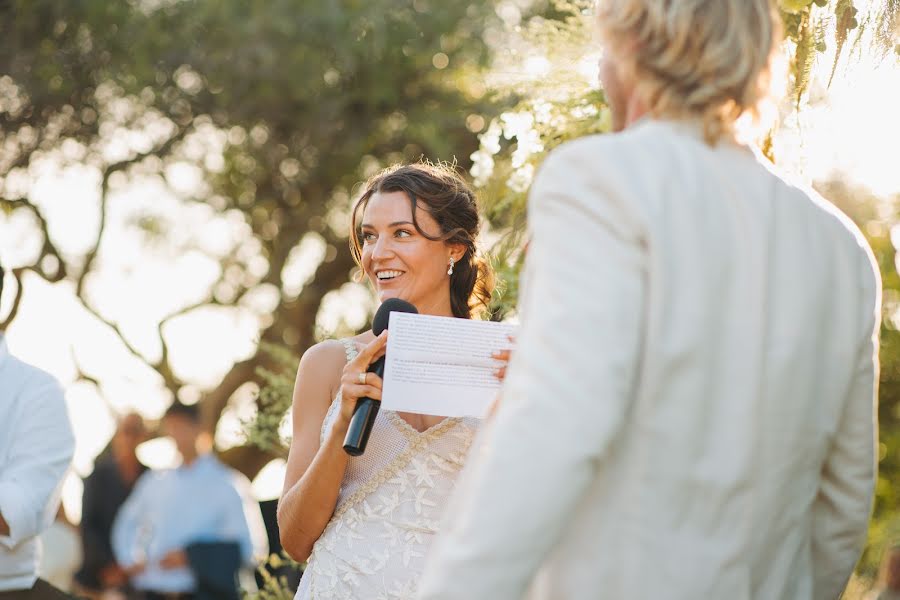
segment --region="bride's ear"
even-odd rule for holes
[[[454,243],[448,243],[450,254],[449,258],[453,258],[453,261],[457,263],[461,261],[464,256],[466,252],[466,248],[464,244]]]

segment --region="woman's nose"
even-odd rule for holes
[[[380,236],[375,243],[372,252],[372,258],[376,260],[382,258],[390,257],[393,253],[390,239]]]

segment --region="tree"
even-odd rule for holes
[[[260,341],[287,345],[298,354],[317,340],[317,316],[325,295],[347,283],[353,267],[346,245],[348,204],[353,186],[371,172],[394,161],[467,157],[475,147],[465,119],[487,107],[483,87],[470,77],[486,62],[487,50],[480,34],[490,4],[384,0],[325,2],[311,0],[156,2],[105,1],[65,3],[20,0],[1,5],[0,61],[7,67],[0,81],[0,124],[5,152],[0,160],[0,207],[10,216],[26,215],[41,242],[33,257],[11,270],[18,284],[12,309],[0,325],[3,329],[15,319],[22,296],[22,275],[33,273],[49,282],[69,282],[78,301],[121,340],[122,348],[155,372],[169,396],[183,395],[193,386],[179,373],[167,339],[176,321],[200,309],[244,310],[249,297],[267,292],[271,300],[266,314],[258,314]],[[155,347],[145,348],[133,340],[126,325],[101,309],[90,288],[114,248],[104,243],[109,233],[108,217],[117,192],[137,178],[155,179],[178,195],[181,207],[200,205],[212,210],[210,218],[239,218],[247,235],[215,253],[182,239],[182,249],[200,250],[216,265],[218,276],[201,296],[148,324],[158,332]],[[85,252],[65,252],[54,237],[53,216],[31,196],[45,165],[83,165],[97,175],[96,236]],[[214,388],[203,391],[201,403],[205,424],[212,430],[229,399],[241,386],[261,381],[257,369],[272,362],[259,350],[235,363]],[[131,227],[150,244],[169,244],[166,218],[150,210]],[[225,457],[252,476],[272,455],[250,448],[236,448]],[[286,286],[285,271],[300,253],[312,266],[306,279]],[[171,171],[177,166],[198,174],[199,184],[180,190]]]
[[[471,155],[471,175],[478,190],[487,221],[500,238],[491,250],[492,262],[498,274],[498,287],[491,313],[494,319],[516,312],[517,295],[527,192],[536,169],[548,152],[569,139],[609,131],[610,117],[602,90],[595,88],[597,50],[590,16],[592,3],[588,0],[549,0],[530,4],[528,10],[519,9],[520,4],[505,3],[498,11],[506,26],[501,36],[495,28],[489,32],[495,41],[491,67],[484,79],[496,102],[495,118],[478,123],[479,149]],[[847,48],[857,48],[866,43],[886,54],[894,49],[892,32],[900,22],[900,1],[876,3],[861,12],[850,0],[782,0],[779,5],[786,37],[789,99],[785,119],[806,107],[812,66],[817,56],[830,59],[832,78]],[[290,367],[272,373],[266,407],[254,427],[253,436],[264,444],[274,444],[278,437],[274,430],[288,405]],[[760,143],[773,161],[771,132]]]

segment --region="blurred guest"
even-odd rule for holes
[[[900,600],[900,544],[891,547],[884,555],[880,569],[878,584],[876,589],[870,597],[873,600]]]
[[[74,439],[62,389],[52,376],[10,355],[4,336],[0,332],[0,599],[37,600],[69,597],[38,577],[40,549],[39,535],[51,524],[57,511],[63,479],[71,463],[74,450]],[[3,271],[0,267],[0,297],[3,289]]]
[[[879,272],[865,238],[850,220],[812,190],[785,181],[760,152],[738,136],[738,117],[757,115],[768,86],[772,55],[781,45],[779,13],[773,0],[599,0],[595,7],[604,48],[599,70],[615,133],[586,137],[556,147],[540,167],[529,196],[530,244],[520,302],[521,326],[495,418],[460,479],[445,528],[433,547],[419,593],[427,600],[627,598],[631,600],[669,599],[816,600],[839,598],[861,553],[874,492],[878,342],[881,307]]]
[[[38,572],[40,576],[54,586],[63,591],[70,592],[73,586],[74,576],[82,562],[82,553],[81,542],[78,528],[69,520],[64,508],[61,504],[56,517],[52,524],[40,535],[42,550]]]
[[[128,413],[121,418],[109,446],[98,458],[93,472],[84,481],[81,528],[84,562],[76,577],[80,592],[93,597],[110,590],[122,590],[127,583],[127,575],[115,560],[112,549],[111,538],[112,525],[119,509],[131,492],[139,476],[147,469],[137,458],[136,447],[146,439],[146,430],[141,416],[135,413]]]
[[[202,427],[197,406],[175,402],[163,417],[163,429],[174,441],[183,463],[175,469],[147,472],[139,479],[132,493],[121,508],[113,524],[112,545],[117,562],[131,578],[132,584],[147,600],[165,599],[169,600],[211,598],[222,599],[237,598],[236,573],[241,566],[249,566],[266,555],[266,534],[258,504],[249,497],[249,483],[246,478],[222,464],[211,452],[211,436]]]

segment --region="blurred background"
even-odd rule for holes
[[[349,211],[357,187],[366,177],[391,163],[424,159],[453,163],[477,185],[487,221],[483,239],[502,278],[491,318],[514,318],[526,190],[545,153],[564,140],[608,129],[608,117],[595,72],[601,49],[592,36],[589,2],[554,0],[439,2],[435,0],[103,0],[76,2],[17,0],[0,4],[0,261],[8,270],[0,317],[12,352],[62,380],[77,439],[74,469],[64,485],[64,509],[72,523],[80,521],[82,481],[113,434],[117,416],[134,409],[152,426],[174,399],[199,406],[222,459],[251,478],[258,501],[275,499],[281,491],[292,371],[303,350],[322,339],[365,329],[374,303],[367,286],[354,282],[354,266],[347,246]],[[852,217],[868,236],[880,263],[885,287],[882,341],[880,478],[867,551],[859,568],[854,594],[870,588],[885,550],[900,539],[900,346],[896,257],[900,198],[900,0],[780,0],[787,38],[776,82],[783,100],[768,107],[766,127],[750,132],[777,167],[799,182],[813,185]],[[150,467],[170,466],[176,455],[170,439],[156,436],[139,448],[139,458]]]

